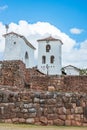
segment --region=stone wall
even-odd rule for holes
[[[87,94],[81,93],[71,93],[53,92],[47,92],[49,91],[43,92],[37,92],[25,90],[23,91],[16,91],[14,92],[8,89],[7,91],[1,90],[0,91],[0,122],[11,123],[25,123],[29,124],[46,125],[60,125],[65,126],[63,125],[70,126],[87,126]]]
[[[87,126],[87,76],[48,76],[44,75],[34,68],[32,69],[26,69],[24,64],[20,61],[2,61],[4,62],[0,62],[0,122],[19,123],[37,124],[42,125],[68,125],[77,126]]]
[[[35,90],[44,90],[46,91],[50,89],[50,88],[54,88],[53,91],[68,92],[82,92],[87,93],[87,76],[46,76],[38,77],[40,76],[36,76],[31,78],[30,76],[30,80],[29,83],[31,84],[31,88]]]
[[[26,88],[34,90],[42,91],[46,91],[50,90],[53,91],[70,92],[83,92],[87,93],[87,76],[48,76],[41,73],[35,68],[30,69],[26,69],[24,64],[22,63],[24,62],[18,61],[2,61],[4,62],[0,62],[0,85],[2,85],[17,86],[19,88]]]
[[[65,76],[63,80],[64,87],[62,87],[63,91],[65,91],[68,92],[66,91],[73,92],[82,92],[87,93],[87,76]]]
[[[63,77],[61,76],[40,76],[42,77],[38,76],[37,76],[30,78],[31,89],[32,88],[34,90],[42,90],[46,91],[50,88],[53,88],[53,91],[60,91],[62,89],[63,83]]]
[[[2,61],[4,62],[0,62],[0,85],[8,85],[13,86],[24,87],[25,73],[25,64],[24,66],[23,62],[19,61]]]

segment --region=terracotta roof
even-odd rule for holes
[[[63,44],[61,40],[59,39],[54,38],[51,36],[48,37],[43,39],[36,40],[39,42],[40,41],[59,41]]]
[[[23,35],[20,35],[14,32],[12,32],[2,35],[5,37],[8,35],[13,34],[23,39],[27,45],[33,49],[37,49],[26,39]]]

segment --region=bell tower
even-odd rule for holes
[[[38,70],[45,74],[50,75],[61,75],[61,67],[62,69],[61,60],[61,48],[62,44],[63,44],[61,40],[54,38],[52,36],[42,39],[37,40],[38,42]]]

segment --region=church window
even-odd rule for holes
[[[45,64],[46,62],[46,56],[42,56],[42,64]]]
[[[13,43],[16,44],[16,42]]]
[[[46,45],[46,52],[49,52],[51,48],[51,46],[50,45]]]
[[[55,56],[54,58],[53,54],[50,58],[50,63],[54,63]]]
[[[28,52],[26,52],[25,55],[25,59],[26,59],[30,58],[28,56]]]

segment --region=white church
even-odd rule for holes
[[[5,47],[4,56],[4,60],[19,60],[23,61],[24,64],[25,62],[26,68],[32,68],[34,65],[34,53],[35,47],[23,36],[13,32],[9,32],[11,33],[5,33],[7,34],[3,35],[5,38]]]
[[[61,67],[62,69],[61,60],[61,48],[63,43],[62,42],[60,39],[57,39],[50,36],[50,37],[42,39],[37,40],[38,44],[38,63],[37,67],[39,71],[45,74],[50,75],[61,75]],[[4,56],[4,60],[19,60],[23,61],[24,64],[25,62],[26,68],[31,68],[35,66],[34,63],[34,55],[35,47],[23,36],[13,32],[9,32],[11,33],[7,33],[3,35],[5,38],[5,47]]]

